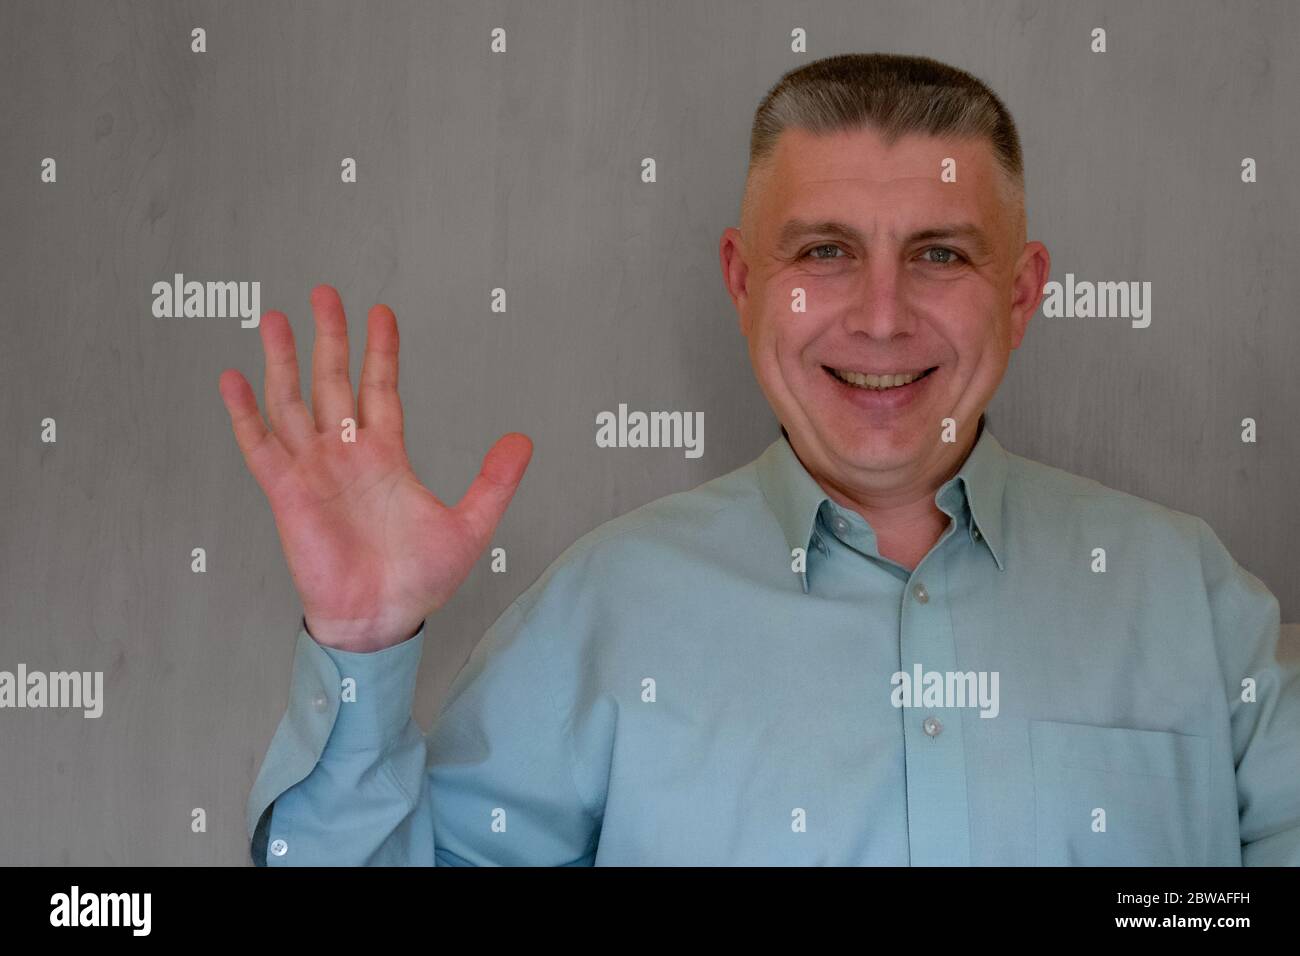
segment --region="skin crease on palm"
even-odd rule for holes
[[[1024,228],[1002,204],[992,150],[985,142],[906,137],[888,148],[866,129],[818,137],[796,128],[781,135],[770,170],[759,177],[751,220],[724,231],[720,245],[724,280],[738,311],[757,380],[806,468],[837,502],[864,515],[876,531],[881,553],[911,568],[929,551],[948,520],[933,504],[933,493],[957,468],[973,444],[975,429],[1041,297],[1050,262],[1043,245],[1023,242]],[[395,314],[384,304],[370,308],[359,391],[352,394],[346,316],[337,290],[321,284],[309,296],[315,325],[310,411],[302,397],[293,332],[283,312],[267,312],[259,325],[265,358],[265,423],[248,380],[234,368],[223,371],[218,384],[246,465],[268,498],[309,632],[320,644],[367,653],[403,642],[455,593],[486,549],[531,460],[532,442],[516,431],[497,439],[459,503],[449,506],[420,483],[407,460],[397,383],[399,339]],[[937,366],[905,408],[873,407],[830,378],[823,366],[864,372],[906,371]],[[780,244],[781,226],[794,216],[812,222],[835,219],[857,233],[848,237],[810,233]],[[915,231],[956,222],[975,224],[990,246],[982,251],[966,236],[906,242]],[[942,183],[937,172],[942,157],[957,159],[958,182]],[[958,422],[958,442],[945,445],[937,437],[944,416]],[[791,311],[791,289],[806,290],[807,312]],[[356,420],[356,442],[342,441],[344,418]]]
[[[747,222],[724,231],[719,248],[724,281],[737,311],[758,382],[803,465],[835,502],[862,515],[874,528],[880,553],[912,570],[929,551],[950,522],[932,501],[938,488],[955,474],[974,444],[979,419],[992,398],[1040,300],[1050,269],[1050,255],[1040,242],[1025,243],[1023,219],[1007,201],[992,147],[986,140],[907,135],[887,147],[875,131],[863,129],[819,135],[795,127],[784,132],[767,164],[756,172]],[[860,398],[823,368],[875,373],[936,370],[914,386],[914,397],[899,408]],[[796,219],[809,223],[840,222],[849,233],[819,229],[786,235],[785,224]],[[919,232],[961,224],[974,225],[983,238],[960,234],[915,238]],[[941,162],[956,159],[956,183],[940,180]],[[956,442],[941,441],[942,419],[955,419]],[[805,290],[806,312],[791,309],[796,287]]]

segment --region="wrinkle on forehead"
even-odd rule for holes
[[[758,232],[767,234],[766,245],[780,242],[781,224],[795,218],[804,221],[843,221],[867,236],[883,232],[891,236],[963,221],[978,226],[990,243],[980,251],[984,255],[1000,244],[1010,221],[999,190],[983,188],[982,182],[970,177],[961,185],[943,182],[936,176],[900,175],[891,177],[851,176],[805,179],[778,175],[768,182],[769,196]],[[838,195],[828,187],[845,186]]]
[[[982,221],[989,234],[1014,234],[1023,215],[1019,190],[1007,187],[990,145],[979,139],[940,139],[907,136],[883,146],[877,134],[859,130],[819,136],[794,127],[783,135],[775,153],[746,183],[746,198],[742,205],[742,236],[765,231],[759,220],[768,219],[768,230],[796,212],[804,218],[837,218],[833,216],[818,216],[802,203],[804,191],[817,192],[840,183],[854,191],[879,192],[871,201],[879,203],[940,202],[940,208],[925,210],[946,219],[957,217]],[[954,159],[959,173],[955,183],[942,180],[942,159]],[[925,190],[929,183],[946,191]],[[878,141],[863,144],[863,135]],[[810,206],[827,197],[812,197]],[[917,169],[934,169],[922,174]]]
[[[817,184],[843,182],[849,182],[882,184],[902,182],[939,183],[946,186],[954,185],[954,183],[942,183],[937,176],[925,176],[917,175],[903,176],[887,177],[849,176],[820,179],[808,179],[798,180],[803,184]]]

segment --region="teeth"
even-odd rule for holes
[[[850,384],[860,387],[877,390],[884,390],[908,384],[919,377],[921,373],[912,374],[900,373],[879,375],[871,374],[865,374],[835,369],[835,375],[842,380]]]

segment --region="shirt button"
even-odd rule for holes
[[[281,839],[276,839],[271,843],[270,848],[271,853],[277,857],[283,857],[287,852],[287,843]]]
[[[921,604],[924,604],[928,602],[928,592],[922,583],[917,583],[913,588],[913,594],[916,601]]]
[[[324,693],[318,693],[313,699],[312,703],[316,711],[321,712],[326,710],[328,703],[328,699]]]
[[[972,531],[972,535],[973,539],[977,541],[981,539],[982,535],[978,527],[974,527]]]
[[[849,529],[849,523],[843,518],[837,516],[833,521],[833,527],[836,532],[841,535],[847,533]]]
[[[931,737],[937,737],[942,731],[943,727],[941,722],[935,717],[931,716],[926,718],[923,722],[923,729],[926,734]]]

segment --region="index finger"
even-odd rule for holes
[[[226,369],[219,378],[219,390],[230,417],[237,444],[251,473],[266,493],[291,466],[291,457],[275,434],[271,432],[262,420],[252,388],[242,374],[234,369]]]

